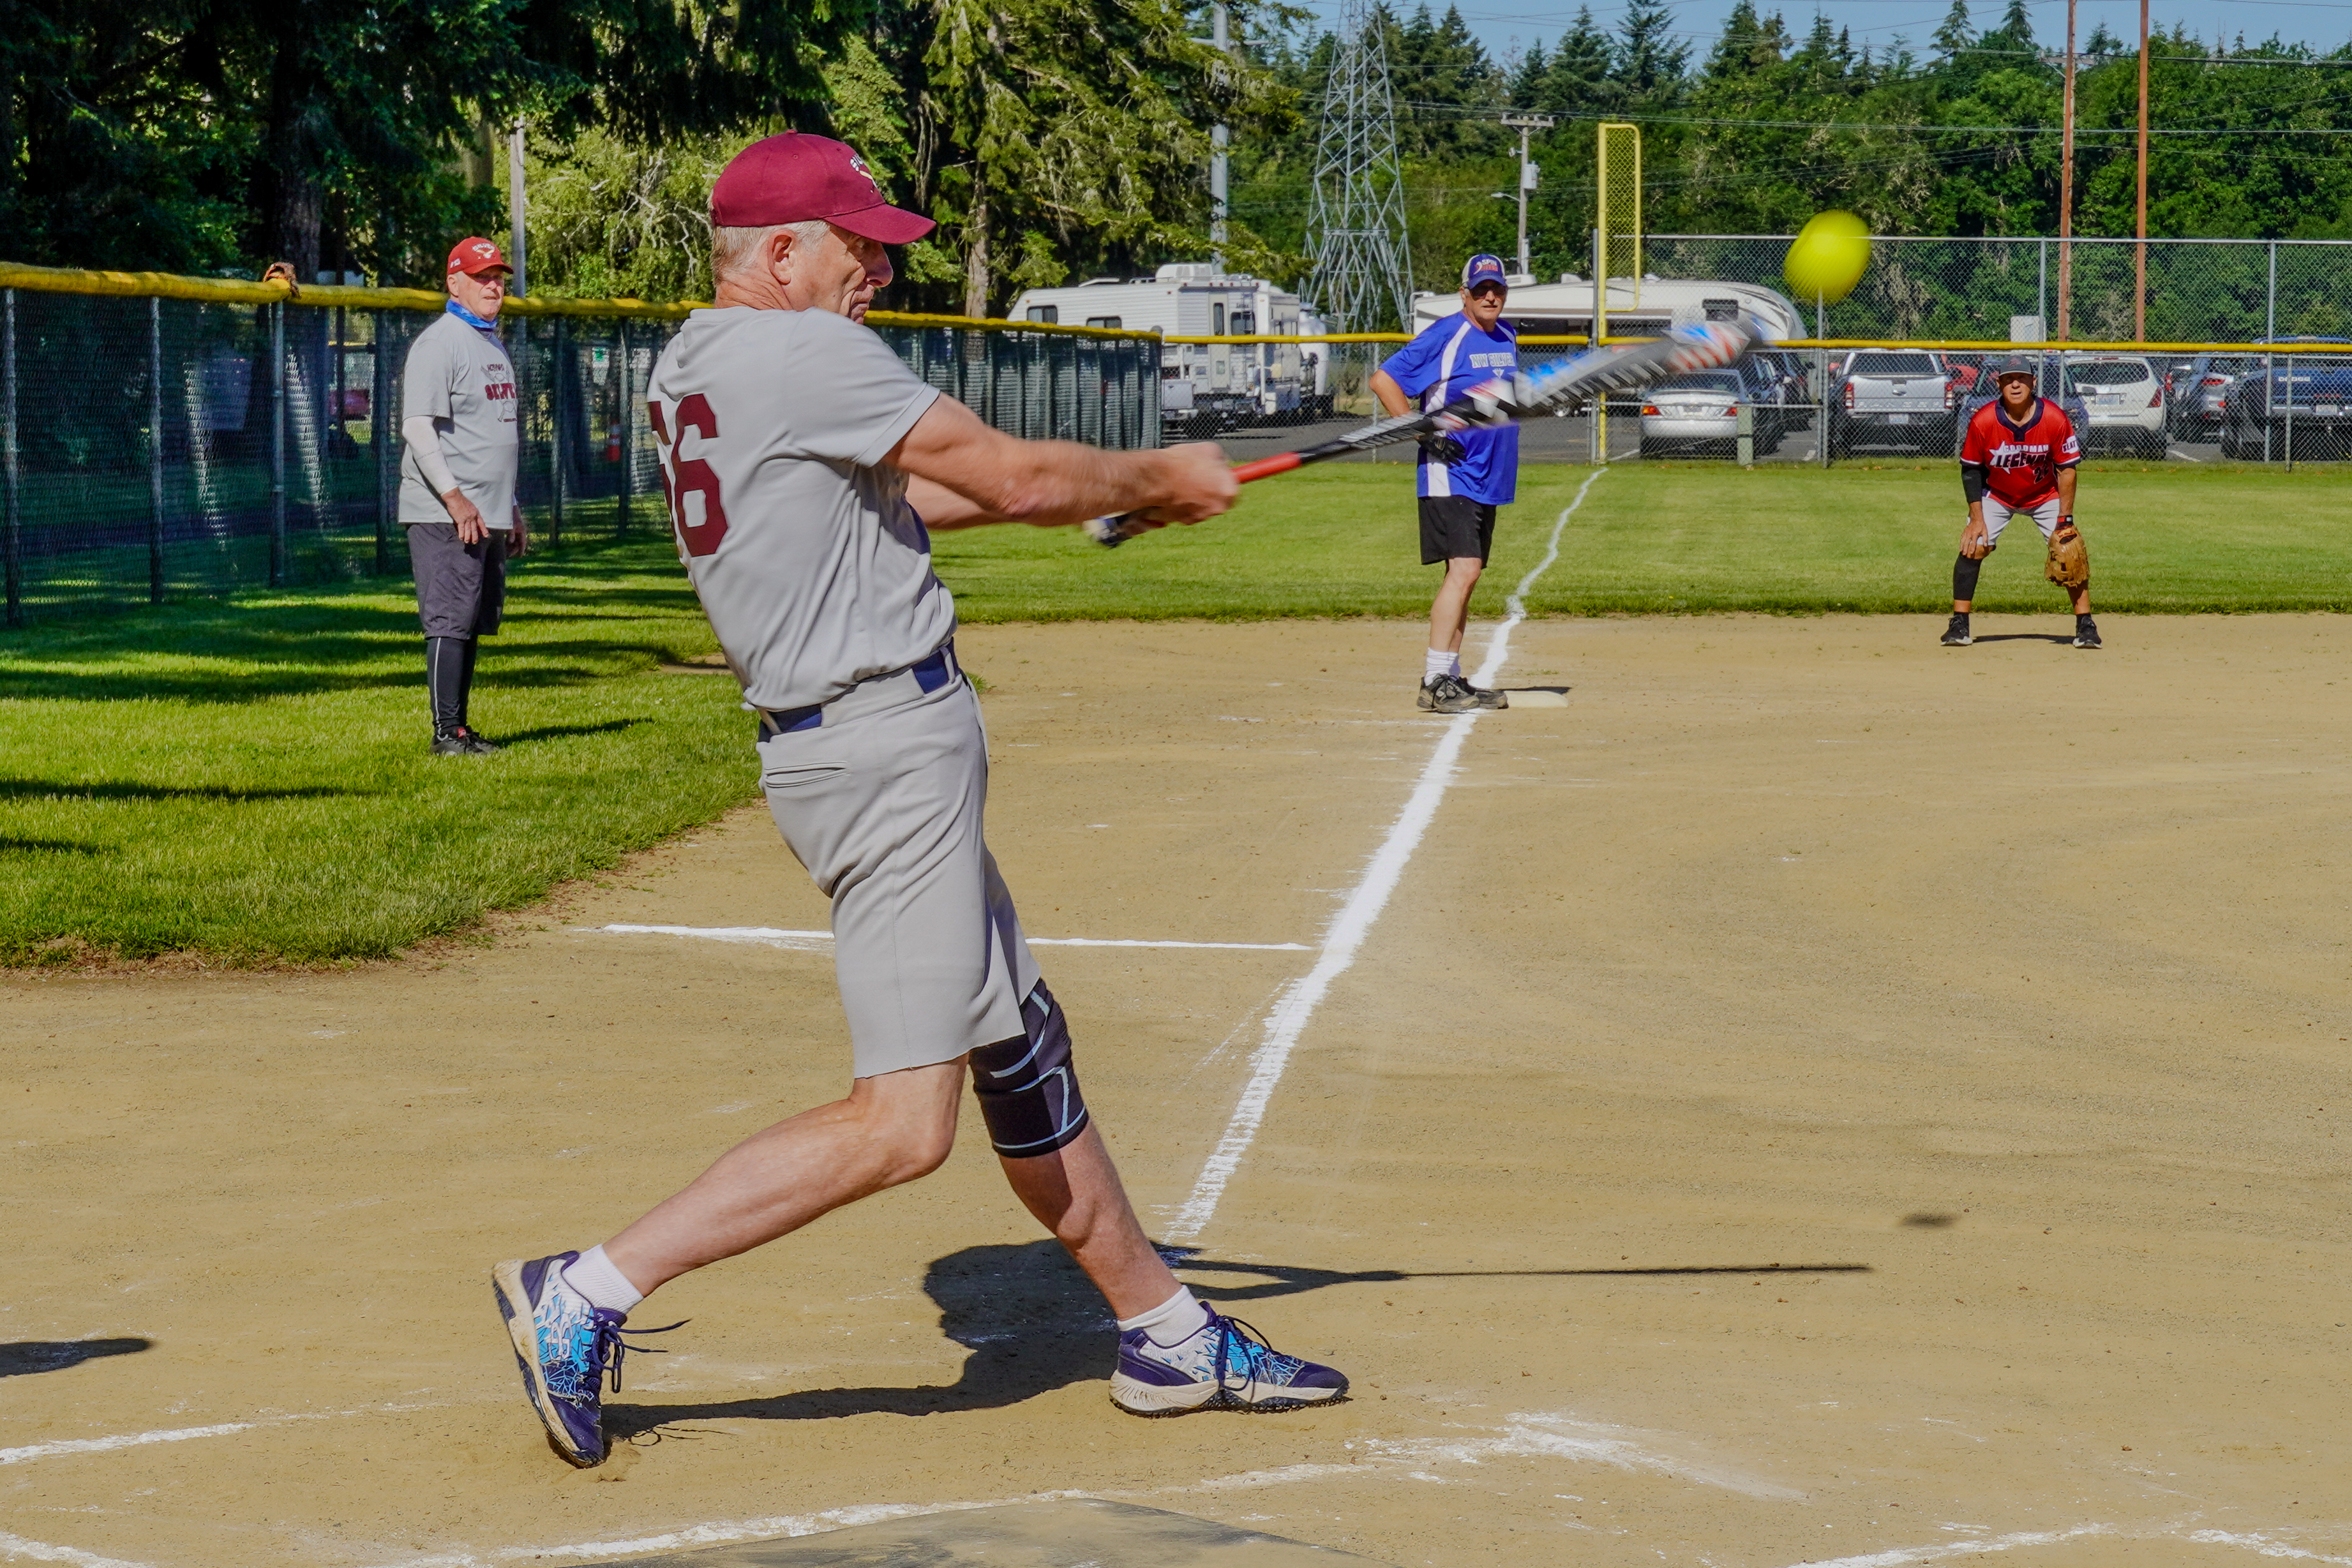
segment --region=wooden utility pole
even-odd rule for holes
[[[2148,86],[2149,82],[2149,0],[2140,0],[2139,33],[2137,211],[2135,265],[2134,341],[2146,342],[2147,193],[2149,135]]]
[[[2073,228],[2076,69],[2076,22],[2077,0],[2068,0],[2063,109],[2059,274],[2055,339],[2066,341],[2071,334],[2071,242]]]

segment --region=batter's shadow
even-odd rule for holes
[[[717,1420],[810,1420],[872,1414],[909,1416],[1009,1406],[1075,1384],[1107,1379],[1116,1358],[1117,1328],[1097,1290],[1055,1240],[1043,1239],[1029,1243],[975,1246],[944,1256],[927,1270],[923,1289],[940,1309],[940,1331],[969,1352],[953,1384],[814,1389],[751,1398],[668,1405],[607,1402],[604,1408],[605,1431],[612,1441],[662,1441],[702,1436],[691,1424]],[[1188,1274],[1220,1309],[1342,1285],[1465,1278],[1629,1278],[1783,1273],[1868,1273],[1869,1264],[1712,1264],[1522,1270],[1343,1270],[1206,1259],[1194,1249],[1162,1247],[1161,1254],[1180,1274]]]
[[[1043,1238],[1032,1243],[975,1246],[944,1256],[926,1270],[924,1290],[940,1309],[940,1331],[969,1352],[952,1384],[813,1389],[761,1397],[671,1405],[606,1402],[604,1429],[614,1441],[662,1440],[702,1435],[683,1428],[693,1423],[720,1419],[807,1420],[874,1414],[912,1416],[1013,1406],[1075,1383],[1107,1379],[1116,1358],[1117,1329],[1099,1293],[1055,1241]]]
[[[2018,633],[1975,634],[1974,643],[1980,644],[2019,641],[2037,641],[2057,645],[2071,646],[2074,641],[2072,633]]]

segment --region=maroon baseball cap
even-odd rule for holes
[[[868,165],[854,149],[842,142],[809,133],[785,132],[753,143],[733,158],[714,184],[710,205],[711,223],[718,227],[761,227],[822,219],[861,236],[887,244],[906,244],[927,236],[936,226],[934,221],[888,204]]]

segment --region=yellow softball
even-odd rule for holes
[[[1793,299],[1801,305],[1839,302],[1858,285],[1870,261],[1871,245],[1868,228],[1862,219],[1848,211],[1830,210],[1815,214],[1790,245],[1783,270]]]

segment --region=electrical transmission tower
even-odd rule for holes
[[[1391,91],[1383,40],[1370,0],[1343,0],[1322,116],[1307,237],[1312,265],[1307,292],[1334,330],[1411,330],[1412,278]]]

